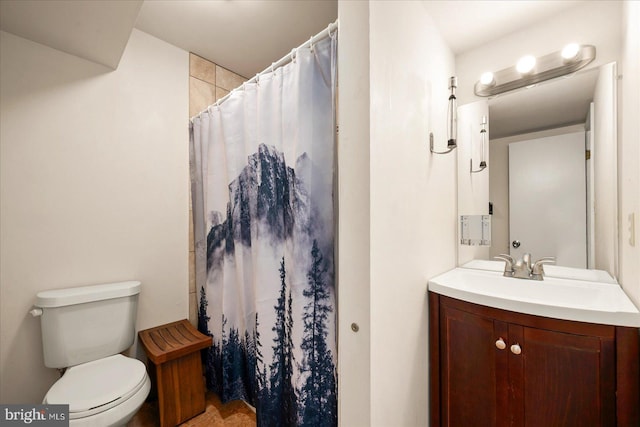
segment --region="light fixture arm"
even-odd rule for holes
[[[449,146],[449,144],[447,150],[443,151],[435,151],[434,148],[434,136],[432,132],[429,135],[430,148],[430,152],[433,154],[446,154],[452,151],[456,148],[457,148],[457,145]]]
[[[457,99],[455,94],[455,90],[457,86],[457,78],[453,75],[449,80],[449,85],[450,95],[448,99],[447,124],[447,151],[434,151],[434,136],[432,131],[429,135],[430,152],[433,154],[447,154],[457,148]]]

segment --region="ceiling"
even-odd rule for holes
[[[516,1],[496,0],[428,0],[423,3],[429,14],[433,17],[437,27],[449,46],[456,55],[464,52],[511,33],[556,14],[568,8],[584,3],[584,0],[520,0]]]
[[[302,1],[280,0],[257,1],[253,0],[229,0],[207,1],[145,1],[141,8],[136,24],[137,28],[188,51],[208,59],[245,77],[252,77],[263,70],[325,28],[337,19],[337,0],[308,0]]]
[[[134,26],[162,40],[203,57],[248,78],[263,70],[336,20],[338,5],[337,0],[169,0],[130,0],[126,1],[106,0],[79,1],[69,0],[0,0],[0,29],[110,67],[116,68]],[[444,38],[456,55],[521,29],[571,7],[577,6],[585,1],[474,1],[464,0],[448,1],[428,0],[421,3],[433,18]],[[580,105],[566,106],[571,94],[554,90],[544,94],[546,107],[540,110],[565,123],[576,120],[562,115],[583,108],[584,99],[577,100]],[[521,120],[531,122],[531,100],[519,116],[514,114],[519,105],[514,104],[521,94],[510,101],[498,99],[491,112],[492,124],[496,118],[505,117],[510,127],[504,133],[510,133]],[[554,97],[562,100],[564,107],[553,110],[550,106],[560,106],[561,102],[547,102]],[[576,79],[575,83],[592,84],[589,80]],[[494,125],[491,132],[500,130]]]
[[[0,0],[0,29],[16,35],[115,69],[121,58],[142,4],[143,0],[115,1],[86,1]]]
[[[0,0],[0,29],[81,57],[116,68],[133,26],[178,47],[202,56],[246,77],[251,77],[282,57],[336,20],[338,13],[338,0],[166,0],[129,0],[125,1],[109,0],[75,1],[71,0]],[[584,0],[560,1],[457,0],[453,1],[428,0],[421,3],[434,19],[445,40],[456,55],[469,50],[584,2]]]

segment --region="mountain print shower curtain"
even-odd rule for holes
[[[306,48],[297,49],[291,62],[232,92],[226,100],[193,119],[191,127],[191,154],[192,192],[196,246],[196,283],[199,290],[199,330],[213,337],[213,344],[204,357],[207,387],[218,393],[223,402],[241,398],[256,407],[258,426],[337,426],[336,317],[334,276],[334,214],[333,197],[335,118],[334,110],[337,38],[334,34]]]

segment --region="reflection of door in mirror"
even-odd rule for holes
[[[553,136],[516,142],[509,145],[509,204],[510,220],[509,224],[510,254],[518,260],[526,253],[530,253],[534,259],[550,256],[555,257],[558,265],[582,268],[587,268],[586,229],[586,209],[585,132],[581,131]]]

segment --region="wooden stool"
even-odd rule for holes
[[[186,319],[164,325],[144,330],[139,332],[139,338],[150,362],[149,366],[151,376],[156,378],[161,427],[175,426],[205,411],[205,394],[200,351],[212,345],[212,337],[199,333]]]

